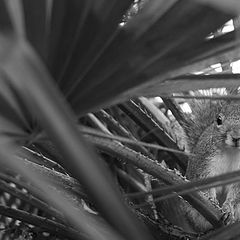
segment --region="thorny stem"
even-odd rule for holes
[[[97,146],[103,151],[119,159],[123,160],[136,166],[155,177],[161,180],[168,185],[173,185],[187,182],[183,178],[177,175],[173,172],[164,167],[145,156],[140,153],[134,151],[116,141],[104,140],[100,138],[90,136],[86,136],[86,139]],[[186,200],[196,209],[216,228],[223,226],[221,219],[222,215],[220,211],[213,206],[202,194],[198,193],[189,194],[182,196]]]

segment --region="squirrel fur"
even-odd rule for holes
[[[184,128],[188,141],[188,150],[195,155],[189,159],[186,176],[189,180],[197,180],[219,175],[230,172],[235,171],[240,169],[240,104],[236,102],[212,102],[207,100],[199,101],[194,100],[191,105],[193,114]],[[223,210],[229,213],[234,221],[240,221],[240,182],[222,187],[218,187],[209,189],[208,192],[211,198],[221,206]]]

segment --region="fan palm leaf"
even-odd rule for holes
[[[236,16],[236,12],[223,12],[221,6],[227,1],[221,1],[219,9],[197,1],[161,1],[153,0],[145,5],[138,14],[129,20],[123,27],[119,26],[124,14],[134,1],[127,0],[122,1],[92,0],[85,1],[67,0],[40,1],[36,3],[30,0],[8,1],[0,0],[0,80],[1,116],[0,121],[1,159],[12,168],[24,175],[45,193],[44,200],[50,201],[59,210],[64,209],[64,204],[70,208],[63,211],[67,220],[74,222],[76,228],[84,233],[83,239],[91,238],[106,239],[153,239],[146,228],[125,204],[105,164],[92,147],[88,145],[79,132],[77,124],[78,118],[89,112],[121,102],[135,96],[155,94],[153,88],[157,82],[161,94],[166,94],[207,87],[217,86],[216,79],[205,78],[205,81],[185,79],[186,83],[182,85],[182,77],[193,70],[188,64],[195,66],[199,63],[205,63],[217,54],[228,53],[237,45],[231,34],[219,38],[226,41],[220,45],[216,39],[206,38],[229,20]],[[60,163],[66,171],[82,185],[105,221],[103,225],[93,216],[88,216],[81,207],[75,212],[74,204],[64,192],[53,191],[47,187],[48,183],[41,174],[26,170],[13,155],[16,151],[16,146],[29,145],[42,140],[43,136],[51,140],[62,156]],[[162,132],[160,138],[168,146],[177,148],[176,144]],[[205,212],[209,220],[217,226],[221,226],[219,212],[215,218]],[[204,199],[199,202],[197,195],[189,195],[187,200],[198,202],[202,209]],[[236,86],[237,78],[227,82],[221,82],[222,86]],[[150,173],[160,178],[155,169]],[[83,223],[83,219],[88,219],[89,225]],[[230,46],[225,44],[230,41]],[[173,83],[178,84],[176,88]]]

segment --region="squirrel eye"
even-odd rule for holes
[[[222,125],[222,120],[221,116],[218,116],[217,121],[217,125]]]

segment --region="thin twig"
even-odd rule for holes
[[[1,180],[0,181],[0,189],[5,192],[9,193],[9,194],[18,198],[32,205],[48,214],[57,219],[61,222],[63,222],[63,215],[55,209],[49,206],[49,205],[33,196],[28,193],[26,193],[22,191],[17,188],[12,186]]]
[[[240,96],[233,95],[219,96],[214,96],[198,95],[170,95],[168,96],[160,95],[164,98],[170,98],[174,99],[178,98],[187,99],[207,99],[215,101],[216,100],[240,100]]]
[[[26,223],[39,227],[39,225],[41,229],[59,236],[78,240],[81,239],[86,239],[88,238],[81,233],[72,228],[59,223],[52,220],[35,215],[21,210],[15,209],[10,208],[2,205],[0,205],[0,214],[5,216],[8,217],[19,220]]]
[[[193,154],[177,150],[161,146],[154,144],[144,142],[130,139],[128,138],[123,137],[114,135],[110,135],[106,134],[94,129],[86,127],[81,126],[79,128],[81,132],[82,133],[86,135],[91,135],[95,137],[109,139],[115,140],[121,142],[130,144],[135,145],[147,147],[165,151],[172,152],[184,155],[190,156],[194,156]]]
[[[126,195],[130,198],[133,198],[144,197],[149,194],[150,195],[161,195],[161,196],[154,199],[154,202],[158,202],[172,197],[176,197],[176,195],[182,195],[207,189],[214,187],[221,186],[223,186],[235,183],[240,181],[240,171],[236,171],[234,172],[233,172],[217,176],[209,178],[196,181],[190,182],[175,186],[164,187],[160,189],[155,189],[152,191],[147,192],[131,193]],[[137,208],[149,205],[148,203],[144,203],[136,206]]]

